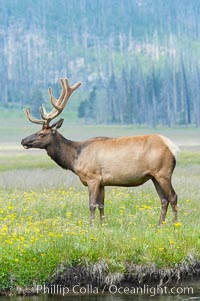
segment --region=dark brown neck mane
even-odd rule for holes
[[[51,158],[53,160],[60,166],[65,169],[68,169],[74,172],[74,167],[75,161],[77,157],[77,148],[76,144],[78,143],[65,139],[62,135],[57,132],[56,131],[53,141],[46,148],[47,153]]]

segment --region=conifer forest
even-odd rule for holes
[[[94,124],[125,124],[142,125],[154,127],[161,125],[166,126],[200,126],[200,1],[194,0],[166,1],[160,0],[35,0],[0,0],[0,108],[20,110],[25,106],[30,106],[37,117],[39,105],[43,102],[48,106],[49,102],[47,90],[50,85],[57,97],[60,92],[59,77],[68,77],[72,84],[78,81],[82,81],[82,86],[69,102],[68,108],[80,122]]]

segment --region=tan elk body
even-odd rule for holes
[[[43,148],[54,161],[63,168],[73,171],[80,179],[83,184],[89,188],[89,205],[91,213],[91,220],[94,219],[96,206],[99,208],[101,221],[103,220],[104,214],[104,186],[138,186],[151,179],[154,184],[161,201],[161,213],[159,223],[164,222],[169,202],[174,214],[174,220],[177,221],[177,196],[172,186],[171,181],[172,175],[176,162],[176,155],[179,149],[174,143],[164,136],[158,135],[149,135],[117,138],[97,137],[81,142],[77,142],[71,141],[63,137],[57,130],[62,125],[63,119],[50,126],[50,121],[59,115],[64,108],[72,92],[80,86],[80,82],[70,87],[67,79],[61,79],[62,91],[60,98],[57,101],[49,88],[50,99],[54,109],[48,114],[43,106],[40,108],[41,120],[34,119],[30,114],[30,109],[26,110],[27,117],[31,122],[38,123],[43,125],[42,130],[22,140],[22,145],[26,148]]]

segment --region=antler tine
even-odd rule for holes
[[[59,99],[56,99],[53,95],[52,90],[50,87],[48,90],[50,97],[51,104],[52,104],[54,108],[53,109],[50,113],[47,113],[47,112],[43,103],[41,108],[40,106],[40,113],[41,117],[49,122],[56,117],[61,113],[64,107],[60,106],[61,103],[66,94],[66,89],[65,84],[63,79],[60,79],[61,84],[62,88],[62,91],[60,96]]]
[[[81,82],[78,82],[71,87],[72,91],[72,92],[76,90],[81,84]]]
[[[64,96],[65,96],[66,91],[63,79],[60,79],[61,84],[62,88],[62,91],[60,96],[59,99],[57,99],[53,96],[52,89],[50,88],[48,88],[48,92],[50,96],[50,101],[54,108],[53,109],[50,113],[47,113],[46,109],[43,103],[41,108],[40,106],[40,114],[42,118],[49,121],[49,122],[58,115],[59,115],[60,111],[60,109],[59,105],[62,101]]]
[[[26,109],[24,109],[25,114],[26,112],[27,117],[29,120],[30,121],[33,123],[39,124],[43,124],[43,126],[46,122],[46,120],[42,120],[36,119],[35,118],[31,116],[30,108]]]
[[[63,101],[60,106],[59,109],[62,110],[63,110],[67,103],[70,96],[81,84],[81,82],[79,82],[75,84],[71,87],[70,88],[69,82],[67,78],[64,79],[65,86],[67,91],[64,97]]]
[[[60,105],[65,95],[66,91],[65,84],[64,85],[64,80],[61,78],[60,80],[62,88],[62,91],[60,96],[59,99],[56,99],[53,95],[52,90],[50,87],[48,90],[50,97],[50,99],[51,103],[55,109],[60,110],[59,104]]]
[[[42,120],[43,119],[50,122],[51,118],[51,116],[50,116],[53,111],[57,112],[58,111],[54,109],[49,113],[47,113],[46,109],[43,103],[42,105],[39,109]]]

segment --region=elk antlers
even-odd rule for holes
[[[41,124],[46,127],[50,127],[49,126],[50,121],[57,117],[62,112],[68,101],[70,96],[81,84],[81,82],[79,82],[70,87],[67,77],[63,79],[60,79],[62,90],[60,97],[57,99],[53,96],[51,87],[47,90],[50,96],[50,100],[53,107],[54,107],[50,113],[47,113],[46,109],[43,103],[40,108],[39,108],[41,119],[36,119],[31,116],[30,108],[24,110],[26,114],[28,119],[32,122],[37,124]]]

